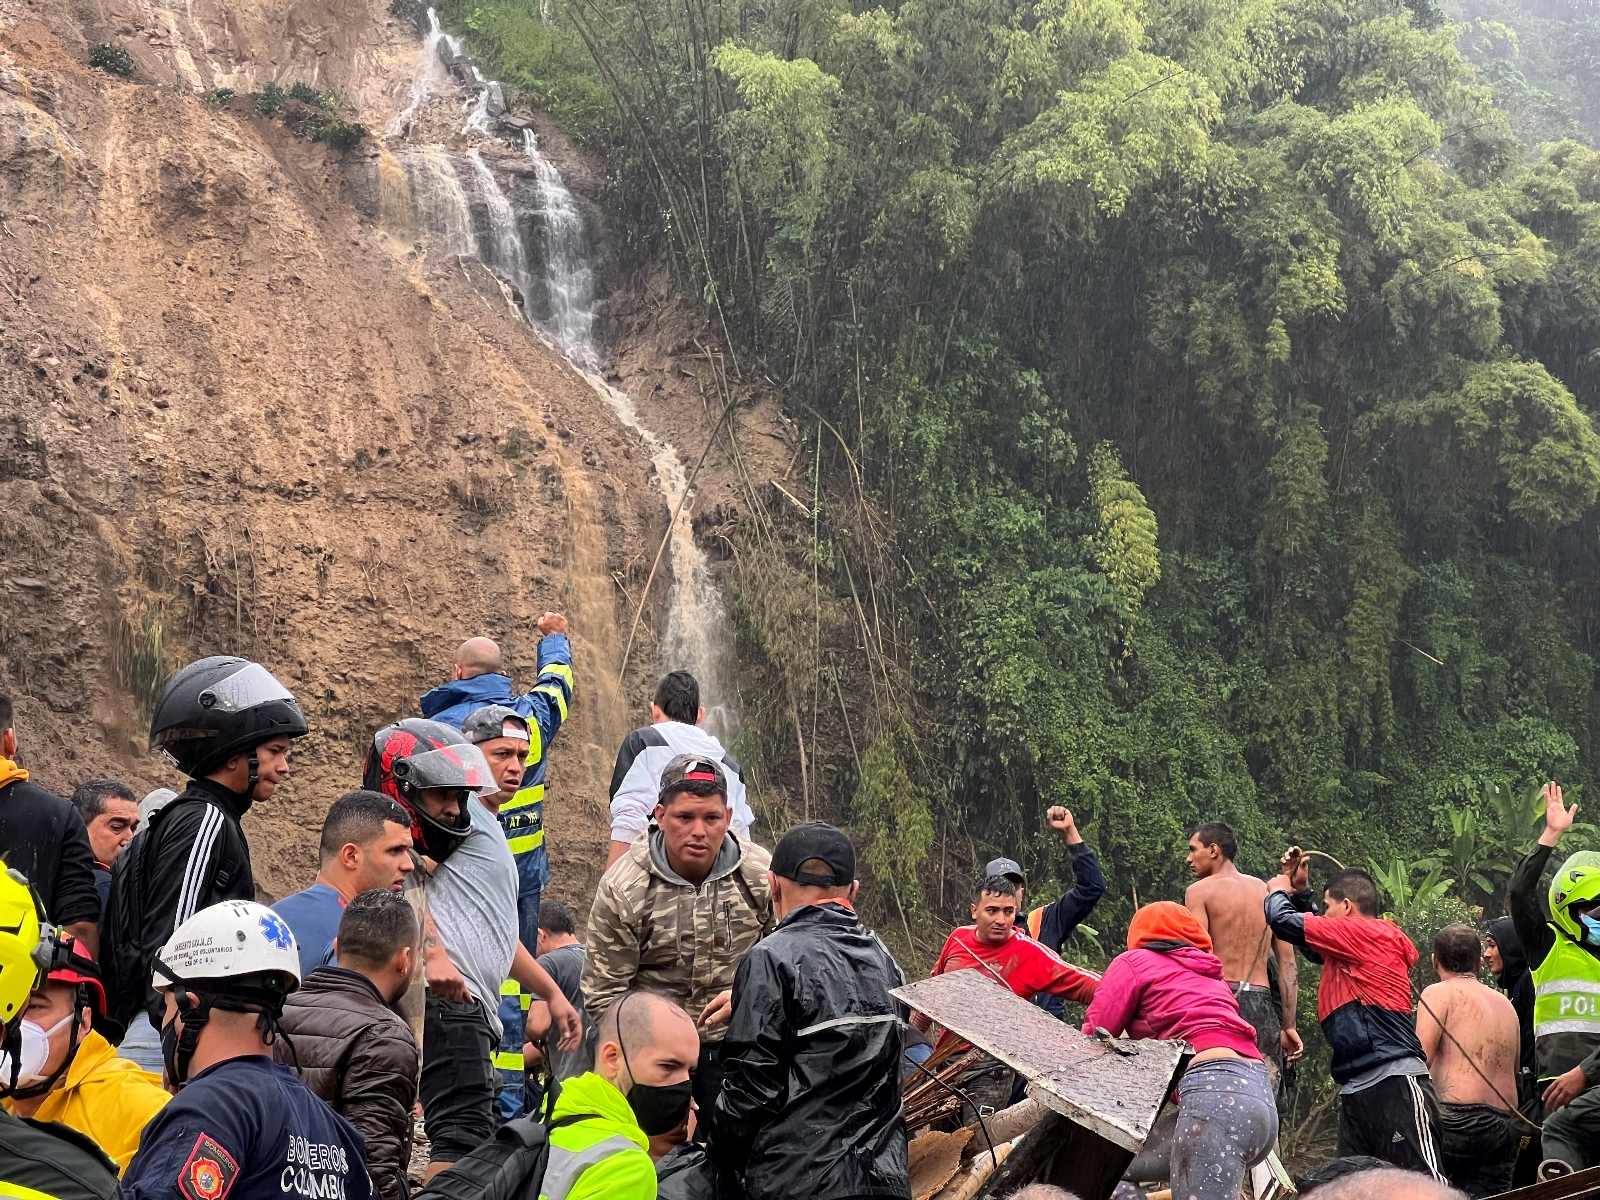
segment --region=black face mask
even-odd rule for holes
[[[692,1083],[688,1079],[678,1083],[664,1086],[633,1083],[626,1097],[642,1131],[648,1136],[656,1136],[668,1133],[683,1125],[688,1115],[692,1096]]]
[[[687,1119],[692,1098],[692,1081],[686,1079],[678,1083],[667,1085],[647,1085],[633,1081],[627,1093],[626,1098],[642,1132],[648,1137],[663,1135],[680,1127]],[[618,1044],[632,1081],[633,1071],[621,1035],[622,1011],[618,1010]]]

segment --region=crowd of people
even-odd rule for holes
[[[270,907],[260,904],[242,817],[289,777],[293,742],[310,731],[300,705],[264,665],[229,656],[197,660],[171,677],[154,708],[149,741],[188,781],[140,798],[120,781],[94,778],[60,799],[17,764],[19,731],[11,698],[0,692],[0,1194],[29,1198],[396,1200],[535,1194],[548,1200],[911,1198],[905,1086],[954,1037],[891,995],[906,979],[884,943],[859,919],[856,851],[844,831],[808,821],[759,846],[738,765],[707,729],[697,681],[674,671],[658,683],[648,724],[623,740],[611,782],[611,851],[586,921],[544,894],[552,878],[544,820],[546,767],[576,686],[564,617],[542,617],[533,687],[518,693],[495,642],[474,637],[457,648],[451,677],[371,738],[356,787],[331,802],[322,825],[315,881]],[[1116,1189],[1120,1200],[1163,1186],[1187,1200],[1233,1200],[1277,1145],[1280,1104],[1301,1057],[1296,954],[1322,966],[1316,1006],[1339,1095],[1338,1159],[1308,1174],[1300,1188],[1326,1197],[1486,1195],[1600,1164],[1600,854],[1571,854],[1541,897],[1539,880],[1577,811],[1548,784],[1544,832],[1511,879],[1508,917],[1440,930],[1430,951],[1437,982],[1414,994],[1415,945],[1381,911],[1373,879],[1341,868],[1315,898],[1306,855],[1291,847],[1271,881],[1241,873],[1233,831],[1209,821],[1190,836],[1185,899],[1144,904],[1103,974],[1066,962],[1061,950],[1107,889],[1099,861],[1065,807],[1043,814],[1071,855],[1073,888],[1030,909],[1022,866],[1001,856],[973,884],[970,924],[949,933],[932,973],[977,970],[1059,1019],[1077,1002],[1086,1035],[1182,1040],[1190,1051],[1168,1106]],[[990,1059],[964,1077],[953,1125],[980,1121],[1022,1100],[1026,1079]],[[418,1118],[429,1161],[413,1176]],[[1018,1200],[1068,1195],[1035,1183]]]

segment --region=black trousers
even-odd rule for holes
[[[1398,1167],[1428,1173],[1443,1183],[1445,1178],[1439,1143],[1439,1107],[1431,1080],[1427,1075],[1415,1076],[1391,1076],[1359,1092],[1341,1097],[1341,1116],[1338,1143],[1338,1157],[1365,1155],[1382,1159]]]
[[[1440,1103],[1440,1141],[1445,1172],[1450,1182],[1473,1198],[1492,1196],[1511,1189],[1515,1162],[1522,1140],[1522,1130],[1529,1128],[1517,1116],[1486,1104],[1461,1105]]]
[[[425,1006],[423,1059],[419,1085],[425,1129],[431,1145],[431,1162],[454,1163],[492,1137],[496,1128],[495,1102],[501,1081],[492,1061],[498,1041],[487,1011],[480,1002],[454,1003],[428,995]]]

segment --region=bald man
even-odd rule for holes
[[[537,957],[541,893],[552,877],[543,822],[547,753],[567,716],[574,685],[566,618],[557,612],[547,612],[539,619],[538,676],[533,690],[516,696],[498,644],[487,636],[467,639],[456,650],[451,680],[420,697],[422,715],[461,729],[469,717],[490,707],[499,707],[497,717],[514,713],[523,723],[519,735],[526,738],[526,754],[519,784],[495,811],[518,868],[518,938],[529,954]],[[497,1104],[503,1120],[517,1117],[524,1106],[525,1094],[520,1033],[522,1017],[529,1001],[514,982],[504,984],[500,1001],[500,1020],[506,1033],[494,1060],[503,1080]]]
[[[1302,1194],[1320,1200],[1467,1200],[1464,1193],[1440,1183],[1423,1173],[1393,1168],[1382,1168],[1347,1175]]]
[[[567,1200],[657,1200],[656,1167],[648,1151],[650,1138],[672,1132],[687,1120],[691,1095],[688,1075],[699,1059],[699,1034],[690,1016],[673,1001],[649,992],[630,992],[616,999],[599,1022],[594,1071],[562,1082],[549,1135],[551,1150],[541,1194],[564,1194]]]
[[[420,697],[422,715],[461,728],[468,715],[492,704],[510,708],[527,722],[530,743],[520,788],[503,804],[497,814],[519,868],[519,936],[530,954],[536,954],[540,895],[551,876],[542,820],[547,753],[567,716],[574,688],[567,620],[559,613],[547,612],[539,619],[538,674],[533,690],[517,696],[497,643],[486,637],[469,638],[456,649],[451,679]]]

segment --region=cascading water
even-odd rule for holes
[[[523,130],[524,151],[533,163],[545,243],[546,283],[548,291],[551,330],[564,354],[588,374],[599,365],[592,339],[593,311],[593,274],[588,254],[583,218],[574,197],[566,187],[556,167],[540,151],[533,130]]]
[[[679,452],[642,423],[630,396],[607,383],[598,373],[600,358],[593,340],[594,278],[582,212],[555,165],[541,151],[533,131],[523,128],[523,149],[532,165],[537,208],[531,215],[542,239],[542,269],[535,271],[516,208],[476,146],[464,155],[476,201],[483,206],[486,220],[475,225],[470,196],[455,165],[463,159],[438,145],[399,144],[394,153],[409,186],[416,221],[435,245],[450,254],[473,255],[522,293],[524,317],[574,365],[625,426],[634,431],[646,447],[672,520],[667,555],[672,577],[662,655],[666,668],[690,670],[700,682],[709,730],[727,741],[737,728],[729,635],[723,602],[706,558],[695,539],[690,516],[689,479]],[[440,47],[447,49],[451,65],[463,56],[460,42],[444,33],[432,8],[422,59],[414,75],[409,103],[387,126],[390,138],[403,138],[430,97],[449,77]],[[477,91],[468,101],[462,135],[491,137],[496,108],[505,108],[499,85],[470,67]],[[533,317],[537,298],[549,315],[542,322]]]

